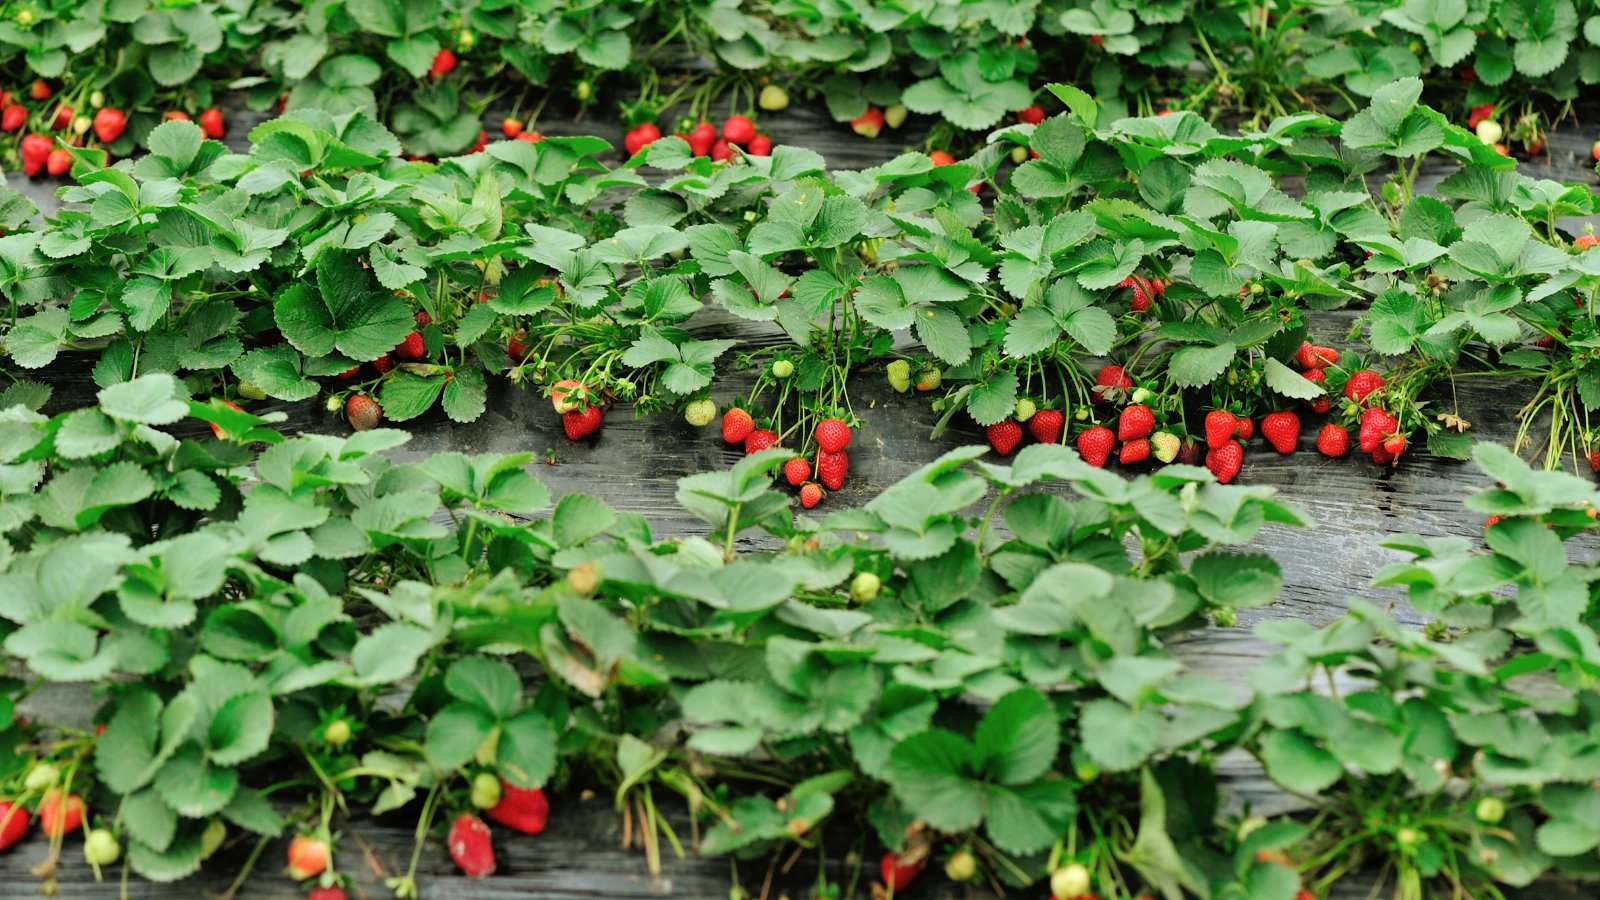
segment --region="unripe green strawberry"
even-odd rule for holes
[[[945,867],[946,876],[952,881],[959,882],[969,881],[976,875],[977,867],[976,859],[970,851],[963,849],[953,853],[947,861]]]
[[[892,129],[898,129],[906,120],[908,113],[908,109],[904,104],[896,103],[886,108],[883,112],[884,122]]]
[[[471,804],[478,809],[486,810],[494,807],[500,802],[502,795],[501,783],[497,776],[488,772],[480,772],[474,778],[471,784],[470,797]]]
[[[57,766],[46,762],[41,762],[32,767],[25,777],[23,785],[27,791],[41,791],[55,784],[59,777],[59,770]]]
[[[780,380],[789,378],[794,374],[795,368],[793,363],[788,360],[781,359],[773,362],[772,367],[772,371],[773,377]]]
[[[1476,806],[1475,814],[1477,819],[1486,824],[1492,825],[1497,824],[1503,820],[1506,810],[1505,804],[1499,797],[1491,795],[1482,798]]]
[[[717,407],[715,402],[708,398],[701,398],[687,403],[684,413],[685,421],[690,425],[697,428],[707,426],[717,417]]]
[[[210,858],[221,846],[227,837],[227,830],[225,825],[221,820],[213,819],[208,824],[202,835],[200,859],[204,860]]]
[[[869,602],[877,597],[881,589],[881,579],[875,573],[863,571],[856,574],[852,580],[850,587],[850,595],[852,600],[858,603]]]
[[[113,834],[109,829],[100,828],[92,831],[86,836],[84,850],[85,860],[93,866],[110,866],[120,857],[121,847]]]
[[[1037,406],[1031,399],[1025,398],[1021,398],[1016,401],[1014,408],[1014,418],[1019,422],[1026,422],[1032,418],[1037,412]]]
[[[1163,463],[1171,463],[1176,457],[1181,448],[1181,440],[1174,433],[1159,431],[1151,435],[1149,439],[1152,447],[1152,454]]]
[[[347,720],[340,718],[331,721],[324,727],[323,739],[329,746],[340,747],[348,743],[353,735],[352,727]]]
[[[910,361],[902,359],[891,361],[886,368],[886,373],[889,384],[896,392],[903,393],[907,392],[912,387],[912,377]]]
[[[251,400],[263,400],[266,396],[265,392],[259,387],[250,382],[241,379],[238,384],[238,392],[241,397]]]
[[[763,110],[772,111],[781,111],[789,105],[789,97],[787,93],[781,86],[774,84],[767,84],[761,91],[758,98],[758,104]]]

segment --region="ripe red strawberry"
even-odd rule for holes
[[[223,138],[226,132],[225,122],[221,111],[215,107],[210,107],[202,112],[198,119],[198,123],[203,132],[208,138],[217,139]]]
[[[820,485],[812,481],[802,486],[799,495],[802,506],[806,509],[811,509],[818,505],[823,498],[823,491]]]
[[[816,472],[819,480],[825,488],[831,491],[836,491],[840,490],[848,473],[849,461],[848,454],[843,451],[832,453],[819,449],[817,456]]]
[[[1573,244],[1574,248],[1580,250],[1586,250],[1591,247],[1600,245],[1600,235],[1596,235],[1591,232],[1580,235],[1574,239]]]
[[[1028,428],[1037,442],[1048,444],[1059,443],[1063,432],[1065,417],[1061,410],[1047,409],[1038,409],[1027,421]]]
[[[754,423],[752,418],[746,410],[736,407],[730,407],[723,415],[721,426],[724,443],[734,444],[744,442],[754,430]]]
[[[1096,425],[1080,433],[1077,438],[1076,445],[1080,456],[1089,464],[1096,467],[1104,467],[1115,444],[1115,435],[1108,427]]]
[[[883,882],[889,890],[897,892],[903,891],[918,877],[926,862],[926,856],[907,862],[898,854],[887,851],[880,860],[880,875]]]
[[[81,826],[84,817],[85,805],[83,798],[76,794],[63,795],[59,789],[51,788],[44,795],[38,809],[39,822],[46,835],[55,837],[78,830]]]
[[[1129,306],[1133,312],[1140,313],[1147,311],[1154,299],[1162,293],[1163,285],[1159,279],[1151,279],[1136,273],[1119,283],[1118,288],[1132,288],[1133,296]]]
[[[759,134],[751,140],[746,150],[749,155],[760,157],[767,157],[771,155],[772,147],[772,140],[766,135]]]
[[[74,114],[74,110],[71,106],[64,104],[60,104],[57,108],[50,126],[51,130],[59,131],[65,129],[71,124]]]
[[[29,814],[23,806],[9,801],[0,801],[0,850],[3,850],[19,842],[26,833],[30,823]]]
[[[1364,452],[1371,452],[1382,444],[1389,435],[1397,432],[1399,424],[1396,418],[1380,407],[1372,407],[1363,411],[1360,421],[1358,435],[1358,447]]]
[[[394,348],[393,353],[402,359],[415,361],[423,358],[426,351],[423,337],[418,331],[412,330],[403,341]]]
[[[661,135],[659,127],[652,122],[647,122],[637,126],[625,135],[624,146],[630,156],[636,154],[645,147],[660,139]]]
[[[516,137],[516,140],[531,143],[541,143],[545,139],[541,132],[534,131],[524,131]]]
[[[811,477],[811,465],[804,457],[795,457],[786,462],[783,469],[785,478],[791,486],[800,486]]]
[[[1323,386],[1326,382],[1326,373],[1324,369],[1318,368],[1307,368],[1300,374],[1309,381]]]
[[[723,162],[731,159],[734,154],[733,147],[729,142],[724,139],[718,139],[711,147],[709,155],[712,160],[716,162]]]
[[[860,136],[872,139],[877,138],[885,124],[885,117],[883,111],[875,106],[869,106],[863,114],[850,122],[853,131]]]
[[[191,121],[190,117],[186,112],[179,110],[169,110],[164,112],[162,117],[164,121]]]
[[[93,118],[93,129],[99,141],[104,144],[109,144],[117,140],[125,132],[127,122],[126,115],[119,108],[107,106],[100,109]]]
[[[50,154],[54,146],[50,138],[37,134],[28,134],[21,139],[20,152],[24,174],[29,177],[33,177],[45,169]]]
[[[1097,389],[1093,393],[1094,403],[1099,404],[1110,402],[1114,394],[1133,389],[1133,380],[1126,374],[1121,366],[1111,364],[1102,368],[1097,375]]]
[[[1337,364],[1338,360],[1338,352],[1336,348],[1314,345],[1308,341],[1304,341],[1296,355],[1296,360],[1303,369],[1322,369]]]
[[[941,150],[934,150],[928,154],[930,159],[935,167],[939,167],[953,164],[957,161],[955,157],[947,151]]]
[[[27,109],[19,104],[6,107],[0,114],[0,131],[14,132],[20,129],[27,119]]]
[[[1230,441],[1220,446],[1212,448],[1206,455],[1205,465],[1217,478],[1220,483],[1227,484],[1237,476],[1241,468],[1244,457],[1244,448],[1236,442]]]
[[[467,154],[473,154],[481,152],[486,148],[488,141],[488,133],[484,130],[480,130],[478,137],[471,148],[467,150]]]
[[[381,374],[386,374],[394,368],[394,362],[391,354],[386,353],[372,361],[373,367]]]
[[[1344,396],[1358,404],[1364,404],[1369,395],[1385,386],[1385,382],[1381,375],[1371,369],[1362,369],[1351,374],[1345,385]]]
[[[378,425],[382,417],[382,408],[370,395],[362,394],[352,394],[347,400],[345,406],[345,412],[347,420],[354,429],[358,431],[370,430]]]
[[[479,817],[470,813],[463,813],[454,820],[449,831],[447,843],[452,860],[469,878],[482,878],[494,873],[496,865],[489,828]]]
[[[731,115],[724,121],[721,132],[722,138],[732,144],[747,145],[756,135],[754,123],[747,117],[743,115]]]
[[[489,818],[520,833],[532,835],[541,833],[546,827],[550,805],[545,793],[540,788],[521,788],[502,781],[500,801],[485,813]]]
[[[1486,119],[1494,118],[1495,112],[1495,103],[1485,103],[1472,107],[1469,111],[1467,122],[1468,129],[1476,129],[1478,123]]]
[[[1141,404],[1135,404],[1122,409],[1118,421],[1118,440],[1125,442],[1145,438],[1155,429],[1155,417],[1149,408]]]
[[[591,405],[579,410],[573,410],[563,414],[563,426],[566,434],[570,440],[579,440],[597,432],[602,424],[603,414],[598,405]]]
[[[330,856],[330,849],[326,841],[312,835],[301,833],[292,839],[287,851],[287,872],[292,880],[301,881],[317,876],[326,870]]]
[[[347,381],[353,378],[360,373],[361,367],[359,364],[337,374],[339,379]]]
[[[844,450],[848,445],[851,439],[851,430],[843,420],[836,418],[830,418],[819,422],[814,431],[815,440],[821,449],[830,453],[836,453]]]
[[[1241,441],[1248,442],[1254,437],[1254,423],[1249,417],[1243,416],[1236,416],[1236,435]]]
[[[767,430],[756,430],[749,433],[744,442],[745,451],[746,455],[752,455],[777,444],[779,437],[777,433]]]
[[[48,82],[42,79],[36,79],[30,86],[29,93],[30,97],[35,100],[48,100],[53,94],[53,90]]]
[[[502,132],[508,139],[516,139],[524,132],[524,124],[521,120],[511,116],[506,116],[501,123]]]
[[[1596,141],[1591,148],[1591,155],[1596,161],[1600,161],[1600,141]]]
[[[1216,409],[1207,413],[1204,422],[1205,441],[1209,448],[1219,447],[1231,442],[1236,431],[1237,425],[1236,417],[1229,411],[1221,409]]]
[[[1394,433],[1386,438],[1382,445],[1383,451],[1393,457],[1397,458],[1404,453],[1408,446],[1407,438],[1404,434]]]
[[[1590,449],[1587,454],[1589,463],[1593,472],[1600,473],[1600,449]]]
[[[1264,417],[1262,424],[1262,433],[1269,444],[1281,454],[1290,454],[1297,450],[1301,427],[1300,419],[1295,413],[1285,410],[1271,413]]]
[[[1021,426],[1012,418],[1007,418],[986,427],[986,434],[988,441],[993,449],[1002,456],[1008,455],[1014,450],[1020,442],[1023,434]]]
[[[1041,106],[1037,104],[1032,104],[1017,112],[1017,117],[1020,122],[1027,124],[1032,124],[1036,125],[1043,121],[1045,117],[1045,112]]]
[[[690,145],[692,153],[697,156],[708,156],[712,147],[719,139],[717,127],[708,121],[701,121],[688,131],[685,139]]]
[[[1341,457],[1348,452],[1350,439],[1348,430],[1342,426],[1331,423],[1324,425],[1318,434],[1316,441],[1316,449],[1324,455],[1333,458]]]
[[[348,896],[343,887],[337,886],[329,887],[317,887],[312,889],[308,895],[307,900],[348,900]]]
[[[1141,438],[1125,442],[1120,449],[1119,462],[1123,465],[1132,465],[1146,460],[1151,455],[1151,444],[1149,440]]]
[[[1308,402],[1309,410],[1316,414],[1326,414],[1331,408],[1331,400],[1326,394]]]
[[[439,79],[450,73],[457,66],[457,57],[453,50],[446,48],[439,50],[431,64],[429,73],[432,78]]]
[[[51,151],[47,157],[46,170],[51,177],[59,177],[71,170],[72,160],[70,153],[62,148],[56,148]]]
[[[1394,457],[1390,454],[1381,446],[1370,452],[1370,457],[1373,463],[1381,466],[1390,464],[1394,461]]]

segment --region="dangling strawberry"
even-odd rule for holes
[[[1038,443],[1051,444],[1059,443],[1064,429],[1065,417],[1061,410],[1047,408],[1037,410],[1034,415],[1027,420],[1028,429]]]
[[[771,155],[773,145],[771,140],[767,135],[759,134],[751,140],[746,150],[749,155],[759,157],[767,157]]]
[[[994,451],[1002,456],[1009,455],[1021,441],[1023,435],[1021,426],[1012,418],[1007,418],[986,427],[986,434],[988,441]]]
[[[814,437],[819,447],[825,451],[832,453],[843,451],[848,445],[851,439],[851,430],[845,422],[838,418],[828,418],[818,423],[814,430]]]
[[[1018,121],[1027,124],[1032,124],[1036,125],[1042,122],[1045,117],[1045,112],[1041,105],[1036,104],[1032,104],[1017,112]]]
[[[19,105],[12,105],[4,108],[0,113],[0,131],[9,132],[18,131],[26,121],[28,113],[26,107]]]
[[[1115,444],[1115,435],[1108,427],[1096,425],[1079,434],[1076,441],[1078,452],[1085,462],[1096,467],[1104,467]]]
[[[29,177],[33,177],[45,169],[50,154],[54,146],[50,138],[37,134],[28,134],[21,139],[20,152],[24,174]]]
[[[125,132],[127,121],[126,116],[119,108],[107,106],[100,109],[93,118],[93,128],[97,138],[103,144],[109,144],[117,140]]]
[[[499,801],[485,812],[487,816],[498,823],[524,834],[539,834],[545,829],[550,807],[548,799],[540,788],[521,788],[503,781],[500,785],[501,793]]]
[[[1231,441],[1212,449],[1206,455],[1205,465],[1217,478],[1220,483],[1227,484],[1236,477],[1241,469],[1244,456],[1244,448],[1236,442]]]
[[[198,123],[204,134],[211,139],[222,139],[226,132],[225,122],[221,111],[215,107],[210,107],[201,113],[198,119]]]
[[[811,467],[808,461],[802,457],[795,457],[786,462],[783,469],[785,478],[790,485],[798,487],[811,478]]]
[[[1237,419],[1231,412],[1221,409],[1215,409],[1207,413],[1204,422],[1205,443],[1211,448],[1216,448],[1231,442],[1237,429]]]
[[[1344,394],[1346,398],[1354,401],[1359,405],[1364,405],[1366,400],[1369,395],[1385,386],[1385,382],[1381,375],[1369,369],[1362,369],[1351,374],[1345,385]]]
[[[722,436],[725,443],[732,444],[739,444],[744,442],[754,430],[754,423],[752,418],[746,410],[736,407],[730,407],[723,415],[721,424]]]
[[[63,148],[56,148],[51,151],[47,157],[46,170],[51,177],[61,177],[71,170],[72,162],[71,154]]]
[[[1126,375],[1122,367],[1114,364],[1110,364],[1103,367],[1097,375],[1097,387],[1093,392],[1093,398],[1096,405],[1111,402],[1114,394],[1120,398],[1121,393],[1132,389],[1134,384],[1131,378]]]
[[[502,131],[505,136],[510,139],[516,139],[524,132],[524,124],[521,120],[512,116],[508,116],[502,119],[501,125]]]
[[[754,123],[748,117],[741,115],[732,115],[725,120],[722,127],[721,137],[729,143],[742,146],[748,144],[756,135]]]
[[[563,415],[563,426],[566,434],[570,440],[576,441],[595,433],[601,428],[603,413],[598,405],[590,405],[583,409],[570,411]]]
[[[775,432],[768,430],[754,430],[744,440],[745,455],[751,455],[776,445],[780,436]]]
[[[1324,425],[1318,434],[1316,441],[1316,447],[1319,452],[1331,458],[1341,457],[1347,453],[1349,448],[1349,433],[1344,427],[1331,423]]]
[[[452,860],[469,878],[480,878],[493,874],[496,868],[496,862],[491,843],[491,834],[487,826],[480,818],[470,813],[463,813],[453,821],[448,835],[447,844]]]
[[[442,48],[436,54],[430,66],[429,73],[432,78],[439,79],[449,74],[457,66],[457,58],[455,52],[448,48]]]
[[[843,451],[833,453],[823,450],[818,450],[816,470],[818,479],[824,487],[831,491],[837,491],[841,489],[848,472],[849,462],[848,453]]]

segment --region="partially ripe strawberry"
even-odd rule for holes
[[[880,875],[883,882],[890,891],[904,891],[918,877],[926,862],[925,858],[918,858],[912,861],[905,861],[898,853],[886,852],[880,860]]]
[[[197,120],[202,131],[208,138],[221,140],[227,132],[223,116],[220,110],[215,107],[210,107],[202,112]]]
[[[565,414],[579,409],[590,399],[587,388],[584,384],[574,379],[560,379],[552,386],[550,395],[554,410],[558,413]]]
[[[840,491],[848,473],[849,461],[848,453],[843,451],[833,452],[819,450],[817,454],[817,462],[816,469],[818,479],[824,487],[831,491]]]
[[[1079,434],[1076,443],[1079,454],[1089,464],[1096,467],[1104,467],[1115,444],[1115,435],[1108,427],[1096,425]]]
[[[1329,423],[1324,425],[1318,434],[1316,441],[1316,447],[1319,452],[1331,458],[1341,457],[1348,452],[1350,441],[1349,433],[1347,429],[1337,424]]]
[[[493,874],[497,866],[491,843],[491,834],[486,824],[478,817],[470,813],[463,813],[452,822],[447,841],[450,856],[457,866],[470,878],[480,878]]]
[[[786,462],[783,469],[786,480],[792,486],[799,486],[806,482],[811,477],[811,465],[804,457],[795,457]]]
[[[1149,439],[1153,455],[1163,463],[1171,463],[1176,459],[1182,448],[1182,442],[1178,435],[1163,431],[1154,433]]]
[[[53,90],[48,82],[42,79],[37,79],[30,85],[29,96],[35,100],[48,100],[53,94]]]
[[[736,114],[728,117],[724,122],[721,131],[722,138],[732,144],[747,145],[756,135],[756,131],[753,121],[745,116]]]
[[[1036,125],[1042,122],[1045,117],[1045,112],[1041,105],[1036,104],[1032,104],[1019,111],[1017,115],[1019,122]]]
[[[455,52],[448,48],[442,48],[437,52],[428,72],[432,78],[439,79],[450,73],[457,66],[457,58]]]
[[[850,121],[851,128],[857,135],[871,139],[877,138],[885,124],[884,112],[875,106],[869,106],[864,114]]]
[[[380,423],[382,416],[382,408],[371,396],[364,394],[353,394],[346,401],[345,410],[346,417],[352,428],[358,431],[372,430]]]
[[[811,509],[818,505],[823,498],[823,491],[820,485],[810,482],[802,486],[799,495],[802,506],[806,509]]]
[[[298,834],[292,839],[287,852],[287,872],[292,880],[301,881],[317,876],[327,869],[330,857],[330,848],[326,841],[308,834]]]
[[[931,162],[936,167],[951,165],[957,161],[953,155],[943,150],[934,150],[928,154]]]
[[[1574,239],[1573,244],[1574,248],[1581,251],[1600,245],[1600,236],[1590,232],[1578,236]]]
[[[785,89],[777,84],[767,84],[762,89],[758,97],[758,104],[763,110],[772,111],[781,111],[789,105],[790,99]]]
[[[986,434],[988,441],[993,449],[1002,456],[1009,455],[1021,441],[1023,434],[1021,426],[1013,419],[1009,417],[986,427]]]
[[[1600,141],[1596,141],[1591,148],[1591,155],[1595,160],[1600,161]]]

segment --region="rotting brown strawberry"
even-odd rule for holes
[[[785,478],[790,485],[798,487],[811,478],[811,465],[804,457],[794,457],[786,462],[783,468]]]
[[[1151,455],[1152,445],[1148,439],[1140,438],[1122,443],[1119,454],[1119,462],[1123,465],[1133,465],[1146,460]]]
[[[1118,440],[1125,442],[1145,438],[1153,431],[1156,423],[1154,415],[1149,408],[1141,404],[1134,404],[1123,408],[1118,419]]]
[[[1089,464],[1096,467],[1104,467],[1115,445],[1115,434],[1106,426],[1096,425],[1080,433],[1076,440],[1076,446],[1081,457]]]
[[[1297,449],[1301,428],[1299,417],[1291,411],[1284,410],[1271,413],[1264,417],[1262,423],[1262,433],[1268,443],[1281,454],[1291,454]]]
[[[345,413],[348,423],[357,431],[366,431],[376,427],[382,419],[382,408],[370,395],[357,393],[350,395],[345,404]]]
[[[1002,456],[1008,455],[1017,448],[1023,436],[1022,427],[1012,418],[1008,417],[986,427],[986,437],[992,449]]]
[[[548,799],[540,788],[521,788],[506,782],[501,781],[501,799],[485,813],[489,818],[520,833],[532,835],[541,833],[546,828],[550,807]]]
[[[824,496],[822,487],[814,482],[809,482],[802,486],[799,495],[802,506],[806,509],[812,509],[820,503]]]
[[[824,487],[831,491],[836,491],[840,490],[848,473],[849,461],[848,453],[843,451],[833,453],[823,450],[818,450],[816,470],[818,479]]]
[[[1219,447],[1231,442],[1237,429],[1236,417],[1229,411],[1221,409],[1214,409],[1207,413],[1204,422],[1205,443],[1211,448]]]
[[[1034,415],[1027,420],[1028,428],[1036,441],[1046,444],[1054,444],[1059,443],[1063,432],[1065,421],[1065,417],[1061,410],[1046,408],[1037,410]]]
[[[581,409],[573,410],[563,414],[563,427],[568,438],[575,441],[593,434],[599,430],[603,419],[603,413],[598,405],[591,405]]]
[[[463,813],[452,822],[447,841],[450,855],[455,864],[470,878],[480,878],[493,874],[497,866],[491,842],[491,832],[485,823],[475,814]]]
[[[780,437],[777,433],[769,430],[752,430],[744,440],[745,455],[751,455],[776,445]]]
[[[1344,427],[1333,423],[1329,423],[1324,425],[1318,434],[1316,441],[1316,447],[1319,452],[1331,458],[1341,457],[1348,452],[1350,440],[1349,431]]]
[[[1217,478],[1220,483],[1227,484],[1237,476],[1242,467],[1244,456],[1244,447],[1236,442],[1230,441],[1220,446],[1212,448],[1206,455],[1205,465]]]
[[[754,430],[754,423],[752,418],[746,410],[738,407],[730,407],[723,415],[721,425],[723,439],[725,443],[733,444],[742,443],[749,437]]]

